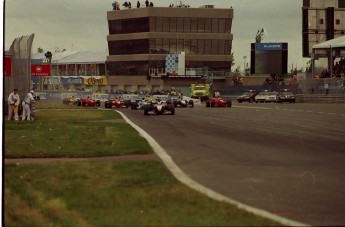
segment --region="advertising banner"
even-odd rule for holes
[[[5,61],[4,70],[4,74],[6,77],[10,77],[11,75],[12,69],[11,71],[12,63],[12,58],[9,56],[5,56]]]
[[[85,82],[82,80],[85,80],[81,77],[61,77],[61,83],[64,85],[72,84],[77,85],[81,85]]]
[[[255,50],[263,50],[261,51],[270,50],[282,50],[283,48],[283,44],[281,43],[255,43]]]
[[[31,67],[31,75],[34,76],[50,76],[51,74],[51,69],[50,65],[36,64],[32,64]]]
[[[107,76],[92,76],[88,77],[84,77],[84,84],[87,85],[106,85],[108,84],[108,80]]]

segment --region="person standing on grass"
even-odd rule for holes
[[[12,118],[13,112],[14,114],[14,118],[17,122],[18,120],[18,107],[20,102],[20,98],[18,92],[19,91],[15,88],[11,94],[9,95],[8,100],[8,120],[11,120]]]
[[[33,94],[34,96],[34,92],[32,89],[26,96],[23,101],[22,103],[23,109],[22,120],[23,122],[26,118],[29,122],[31,119],[31,115],[30,117],[31,111],[31,105],[34,100]]]

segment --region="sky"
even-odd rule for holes
[[[73,51],[78,50],[82,51],[89,50],[107,50],[107,45],[106,36],[108,35],[107,18],[107,12],[112,10],[112,0],[5,0],[4,31],[4,49],[8,50],[14,39],[26,35],[35,34],[33,45],[33,53],[37,52],[38,47],[54,52],[55,48],[64,49]],[[293,65],[299,69],[305,66],[308,59],[302,57],[302,0],[185,0],[181,3],[190,5],[192,7],[198,7],[204,5],[214,5],[215,8],[228,8],[233,7],[234,11],[234,15],[231,32],[233,35],[232,51],[235,59],[235,67],[240,66],[243,70],[243,65],[250,62],[250,43],[255,42],[256,33],[258,29],[265,28],[265,33],[262,42],[287,42],[289,46],[288,55],[289,55],[288,72]],[[154,6],[167,7],[171,4],[176,4],[177,0],[161,0],[157,1],[153,0]],[[135,6],[136,1],[132,0],[132,6]],[[144,5],[144,0],[141,0],[141,5]],[[122,5],[124,1],[119,1]]]

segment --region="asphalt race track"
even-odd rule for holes
[[[193,108],[176,108],[176,115],[155,116],[157,115],[144,116],[143,111],[126,109],[119,110],[132,121],[151,135],[168,153],[179,167],[192,178],[201,184],[215,191],[245,204],[262,209],[281,216],[310,225],[345,225],[345,104],[257,103],[245,103],[239,104],[234,102],[232,108],[207,108],[203,106],[197,106]]]

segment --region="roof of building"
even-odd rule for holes
[[[85,63],[105,63],[106,59],[109,54],[108,51],[64,51],[62,52],[52,53],[52,63],[59,64],[71,64],[76,63],[80,64]],[[36,53],[31,56],[32,61],[33,60],[41,60],[45,59],[45,53]]]

